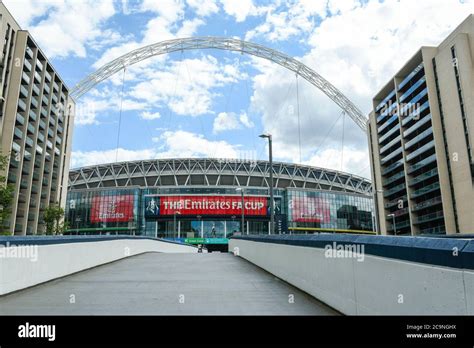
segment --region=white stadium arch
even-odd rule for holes
[[[146,46],[132,51],[106,64],[79,82],[70,92],[71,97],[78,99],[97,85],[111,76],[127,67],[152,57],[179,51],[202,49],[217,49],[244,53],[272,61],[289,70],[294,72],[322,91],[348,115],[352,118],[352,119],[362,131],[366,132],[367,117],[360,111],[356,105],[352,102],[339,90],[315,71],[306,65],[291,57],[285,54],[261,45],[233,38],[217,37],[191,37],[164,41]]]

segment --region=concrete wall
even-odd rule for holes
[[[273,243],[266,241],[255,241],[236,238],[230,240],[229,251],[237,251],[238,255],[304,291],[344,314],[355,315],[474,315],[474,270],[440,266],[368,254],[366,245],[364,258],[331,258],[326,256],[324,247],[315,247]],[[393,250],[384,246],[386,253],[393,255]],[[379,236],[373,241],[380,241],[380,238],[392,238]],[[419,252],[414,244],[412,252]],[[420,238],[407,237],[415,241]],[[399,254],[407,254],[403,250]]]
[[[139,254],[149,252],[178,253],[192,253],[197,252],[197,248],[191,246],[151,239],[125,238],[114,238],[90,240],[75,238],[71,243],[71,239],[66,240],[62,243],[57,239],[49,239],[55,244],[37,244],[42,238],[38,238],[27,240],[21,238],[21,243],[14,245],[16,238],[10,238],[7,243],[3,238],[0,244],[0,295],[2,295],[29,287],[93,267]],[[13,253],[17,253],[15,257]]]

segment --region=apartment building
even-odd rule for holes
[[[422,47],[376,95],[373,99],[373,110],[369,116],[368,131],[372,175],[376,205],[378,230],[381,234],[398,235],[463,234],[474,233],[474,42],[474,14],[470,16],[460,25],[437,47]]]
[[[11,217],[7,223],[12,233],[16,235],[33,235],[44,231],[42,216],[43,209],[56,202],[65,205],[73,124],[74,102],[69,96],[67,87],[36,43],[28,31],[22,30],[2,2],[0,4],[0,37],[3,38],[0,60],[0,153],[9,156],[8,166],[6,175],[8,183],[15,186]]]

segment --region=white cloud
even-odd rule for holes
[[[176,131],[164,131],[161,136],[153,139],[156,146],[144,149],[133,150],[121,148],[98,151],[73,151],[72,156],[71,168],[115,162],[116,160],[121,161],[141,160],[163,158],[197,158],[202,157],[206,158],[210,157],[221,158],[238,158],[239,154],[239,145],[232,145],[224,141],[212,141],[207,139],[202,135],[185,131],[180,130]]]
[[[214,141],[206,139],[203,135],[180,130],[176,131],[166,131],[159,137],[153,140],[161,145],[159,154],[157,155],[161,158],[176,158],[199,157],[228,158],[237,158],[239,153],[239,145],[230,144],[225,141]]]
[[[214,133],[218,133],[223,131],[240,129],[241,125],[235,113],[229,113],[223,112],[218,114],[218,115],[214,120],[213,127],[213,131]]]
[[[314,28],[316,24],[315,18],[325,18],[327,13],[327,0],[309,0],[305,1],[299,1],[289,4],[289,8],[283,10],[277,5],[267,8],[265,22],[259,25],[246,33],[246,40],[251,40],[256,37],[262,37],[269,41],[284,41],[297,36],[311,32]]]
[[[140,33],[140,37],[109,49],[105,51],[97,61],[93,65],[94,68],[98,68],[111,61],[133,50],[152,44],[181,37],[189,37],[194,35],[200,26],[206,24],[201,18],[185,19],[185,5],[184,1],[172,0],[162,0],[158,1],[152,0],[144,0],[137,11],[142,12],[148,12],[156,15],[147,22],[144,30]],[[145,61],[143,65],[152,64],[148,61]],[[162,61],[166,58],[161,56]]]
[[[240,79],[245,78],[245,75],[239,74],[238,69],[232,68],[232,64],[220,64],[216,58],[208,55],[198,59],[185,59],[182,61],[173,61],[171,65],[165,66],[150,67],[143,76],[147,76],[147,79],[130,88],[129,96],[134,98],[142,103],[142,105],[152,107],[159,103],[166,103],[170,109],[178,115],[197,116],[212,112],[212,100],[215,95],[211,90],[229,83],[235,83]],[[187,72],[192,72],[191,77]]]
[[[93,1],[95,0],[69,1],[55,1],[47,0],[43,2],[22,0],[20,1],[7,1],[6,4],[23,25],[23,29],[29,30],[49,58],[58,57],[66,57],[70,55],[80,57],[86,57],[88,44],[96,41],[101,37],[108,38],[112,35],[111,31],[102,31],[104,23],[115,14],[115,10],[113,0]],[[34,11],[25,11],[25,8],[34,9]],[[33,22],[38,19],[38,23]]]
[[[246,112],[242,112],[239,116],[235,113],[231,112],[230,113],[226,112],[220,112],[214,120],[213,127],[213,133],[216,134],[224,131],[233,130],[237,130],[245,128],[249,128],[254,127],[254,123],[251,121]]]
[[[71,157],[71,168],[76,168],[86,166],[109,163],[125,161],[130,161],[140,159],[152,159],[156,157],[156,152],[152,149],[135,150],[131,150],[120,148],[118,149],[118,153],[116,149],[105,150],[103,151],[73,151]]]
[[[243,112],[245,113],[241,113],[239,117],[240,122],[246,127],[249,128],[254,127],[254,123],[252,122],[247,114],[247,113]]]
[[[140,115],[141,118],[145,120],[155,120],[161,118],[161,116],[159,112],[152,113],[147,111],[146,112],[142,112]]]
[[[319,152],[303,163],[303,164],[346,172],[350,172],[355,175],[361,176],[366,178],[370,178],[370,165],[367,151],[355,150],[346,147],[342,153],[339,149],[326,149]]]
[[[208,16],[216,13],[219,11],[219,7],[217,5],[215,0],[186,0],[188,6],[192,8],[199,16]]]
[[[252,0],[219,0],[223,6],[224,11],[229,15],[235,17],[236,22],[244,22],[248,16],[256,16],[261,14],[268,9],[265,7],[256,7]]]
[[[474,1],[462,3],[456,0],[402,1],[389,0],[382,2],[371,0],[365,4],[354,1],[330,2],[327,7],[333,15],[324,19],[321,24],[300,37],[312,47],[311,51],[299,59],[318,72],[339,89],[366,113],[370,111],[372,98],[377,92],[421,46],[438,44],[474,10]],[[342,123],[338,122],[330,132],[331,128],[342,112],[333,102],[309,83],[299,79],[300,95],[300,128],[298,128],[295,76],[280,67],[258,60],[253,60],[254,67],[260,71],[253,79],[254,91],[251,102],[252,108],[262,114],[262,123],[265,130],[273,133],[275,156],[282,159],[299,162],[299,131],[301,131],[301,143],[302,161],[340,170],[340,154],[342,135]],[[344,170],[368,176],[369,164],[366,135],[346,116],[345,127],[345,150]],[[260,33],[270,41],[276,28],[270,27],[268,31]]]
[[[45,15],[47,11],[53,8],[57,8],[62,5],[63,5],[63,1],[53,0],[44,0],[40,1],[34,0],[3,0],[3,2],[12,15],[21,27],[24,29],[29,27],[34,18],[40,17]],[[34,11],[24,9],[33,9],[34,7]]]

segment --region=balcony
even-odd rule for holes
[[[381,155],[386,151],[398,143],[398,144],[401,148],[401,142],[400,144],[401,139],[401,135],[398,135],[395,139],[391,140],[388,144],[384,146],[380,149],[380,153]]]
[[[29,111],[29,115],[30,121],[31,119],[34,123],[36,121],[37,117],[36,113],[32,110]]]
[[[394,115],[388,119],[383,125],[378,128],[378,134],[380,134],[390,125],[398,120],[398,115]]]
[[[29,92],[26,86],[25,85],[21,85],[20,88],[20,92],[21,98],[27,98],[29,94]]]
[[[399,91],[409,82],[423,69],[424,69],[424,64],[422,63],[420,63],[410,74],[405,77],[403,81],[399,84],[398,89]]]
[[[31,72],[32,68],[32,66],[30,62],[29,63],[28,59],[25,59],[24,62],[24,66],[27,71]]]
[[[27,132],[31,134],[34,134],[35,132],[35,128],[33,124],[31,123],[29,123],[27,127]]]
[[[398,123],[397,125],[392,128],[385,134],[379,138],[379,143],[381,146],[386,139],[387,139],[400,129],[400,124]]]
[[[40,129],[45,130],[46,128],[46,123],[42,120],[41,119],[39,123]]]
[[[39,96],[40,94],[40,90],[39,88],[35,83],[32,88],[33,92],[33,93],[35,96]]]
[[[401,103],[402,102],[408,97],[418,88],[424,84],[425,84],[426,80],[426,77],[423,77],[419,80],[412,86],[403,94],[402,94],[399,99]]]
[[[37,145],[36,148],[36,152],[40,155],[44,154],[43,153],[43,148],[41,146]]]
[[[30,138],[27,136],[25,140],[26,145],[31,148],[33,147],[34,143],[34,141]]]
[[[446,230],[444,224],[443,226],[439,226],[435,227],[422,229],[420,230],[420,234],[446,234]]]
[[[438,170],[439,169],[435,168],[431,170],[418,176],[411,180],[409,180],[409,186],[413,186],[421,182],[434,177],[438,175]]]
[[[23,132],[19,129],[16,127],[15,126],[14,132],[14,136],[19,139],[22,139],[23,135]]]
[[[414,205],[412,207],[412,212],[415,212],[429,207],[430,209],[434,207],[439,204],[442,204],[442,198],[441,196],[437,196],[437,197],[430,199]]]
[[[35,109],[38,108],[38,100],[36,98],[32,97],[31,100],[31,104]]]
[[[381,159],[381,164],[383,165],[393,159],[401,155],[403,151],[403,149],[401,147],[396,150],[392,152],[388,155],[385,157]]]
[[[44,95],[43,94],[42,101],[42,105],[47,106],[49,105],[49,99]]]
[[[23,82],[28,85],[29,85],[31,80],[27,73],[25,72],[23,72],[22,75],[22,82]]]
[[[418,106],[418,102],[427,95],[427,88],[424,88],[417,96],[403,106],[400,112],[400,114],[402,118],[406,118],[410,115],[416,114],[420,112]]]
[[[388,108],[386,109],[377,117],[376,122],[378,123],[384,118],[390,116],[394,116],[392,115],[398,114],[398,110],[395,110],[395,112],[391,112],[398,107],[398,103],[397,102],[393,102],[395,103],[390,104]]]
[[[14,142],[12,142],[12,150],[16,153],[20,153],[21,149],[21,147],[18,143]],[[11,161],[9,162],[11,163],[16,163],[18,162],[13,160]]]
[[[34,76],[36,80],[40,83],[41,83],[42,79],[40,74],[39,73],[35,71]]]
[[[37,60],[36,63],[36,68],[40,73],[43,69],[43,63],[42,65],[41,61]]]
[[[383,192],[383,196],[386,197],[388,197],[392,195],[401,191],[406,190],[406,186],[404,182],[403,184],[398,185],[388,190],[384,190]]]
[[[20,109],[20,111],[25,112],[26,110],[26,106],[27,108],[26,104],[23,99],[19,99],[18,102],[18,109]]]
[[[42,133],[38,133],[38,142],[44,143],[45,139],[44,135]]]
[[[49,82],[51,82],[51,75],[47,70],[45,73],[45,79]]]
[[[419,224],[436,220],[440,219],[444,219],[444,216],[443,211],[436,211],[438,212],[430,213],[431,214],[422,215],[416,218],[414,218],[414,224]]]
[[[409,166],[407,171],[409,175],[410,174],[426,166],[431,163],[436,161],[436,154],[434,154],[430,156],[419,162],[413,165]]]
[[[386,186],[394,182],[395,182],[400,179],[405,177],[405,173],[404,171],[400,171],[400,172],[388,178],[384,179],[383,180],[383,185]]]
[[[375,111],[378,112],[387,102],[395,97],[395,90],[392,90],[392,92],[390,92],[378,106],[377,106]]]
[[[34,54],[32,49],[30,47],[26,47],[26,54],[29,59],[33,59],[34,58]]]
[[[424,195],[440,189],[440,185],[439,182],[437,182],[419,189],[412,192],[412,193],[410,196],[411,199],[417,198]]]
[[[25,119],[21,114],[17,113],[16,116],[16,122],[22,125],[24,125],[25,121]]]
[[[17,177],[11,170],[8,175],[8,183],[12,184],[16,184],[17,182]]]
[[[49,94],[50,92],[50,88],[46,83],[44,86],[44,94]]]
[[[406,138],[415,131],[419,129],[423,126],[428,123],[432,120],[431,113],[428,113],[422,118],[412,126],[403,132],[404,139],[405,138]]]
[[[41,113],[42,117],[47,118],[48,116],[47,110],[43,107],[41,109]]]
[[[400,217],[405,215],[409,213],[408,207],[403,209],[397,210],[394,212],[392,213],[396,216],[394,217]],[[394,218],[391,216],[386,216],[386,220],[391,220]]]
[[[405,143],[405,150],[407,150],[413,146],[414,145],[419,143],[423,140],[434,133],[432,128],[429,128],[417,135],[409,141]]]
[[[421,114],[422,113],[427,110],[429,111],[429,101],[427,100],[420,106],[416,109],[409,115],[404,115],[406,116],[402,117],[402,125],[405,126],[411,121],[414,120],[418,120]]]
[[[382,171],[382,175],[384,176],[386,175],[395,169],[397,169],[399,167],[403,166],[403,160],[401,160],[394,163],[392,164],[386,168]]]
[[[413,152],[408,155],[407,154],[406,161],[409,161],[426,152],[434,148],[435,142],[436,141],[432,140],[431,141],[427,143]]]

